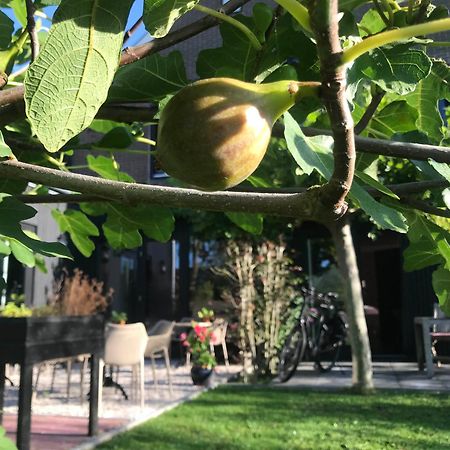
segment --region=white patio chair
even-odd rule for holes
[[[100,373],[102,373],[104,364],[119,368],[123,366],[132,366],[132,392],[139,389],[140,407],[144,407],[144,355],[147,343],[147,334],[146,329],[143,323],[138,323],[121,325],[113,324],[107,324],[106,329],[104,357],[100,369]],[[101,402],[101,393],[100,395],[100,404]],[[137,384],[138,389],[135,389]]]
[[[164,358],[168,379],[170,396],[173,394],[170,367],[170,362],[169,351],[175,322],[164,320],[160,320],[150,329],[145,352],[145,357],[151,360],[154,383],[155,387],[157,384],[157,380],[155,363],[155,359],[160,358]]]
[[[211,352],[215,357],[215,352],[214,348],[217,346],[222,346],[223,353],[226,367],[228,368],[229,366],[228,354],[226,342],[226,336],[228,324],[226,320],[220,318],[213,321],[212,330],[210,342],[210,348]]]

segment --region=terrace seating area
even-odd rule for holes
[[[82,348],[76,346],[77,339],[66,341],[71,349],[67,354],[61,341],[53,347],[52,359],[45,358],[45,351],[27,353],[27,345],[23,345],[24,355],[22,359],[10,354],[8,345],[3,349],[2,358],[6,365],[6,384],[3,397],[4,404],[3,411],[4,423],[10,435],[17,431],[17,442],[20,449],[39,449],[32,434],[59,435],[68,430],[78,437],[69,439],[67,448],[73,448],[73,439],[86,439],[88,431],[90,436],[103,432],[110,426],[117,427],[132,421],[150,417],[158,412],[189,398],[202,390],[193,384],[190,372],[190,365],[185,363],[184,353],[180,354],[181,359],[176,362],[170,359],[171,343],[177,344],[178,332],[173,321],[161,320],[148,328],[142,323],[123,324],[107,323],[104,329],[101,321],[93,326],[97,327],[96,358],[89,356],[88,340],[84,339]],[[226,328],[218,327],[221,332],[217,345],[225,345]],[[67,426],[66,422],[76,417],[78,432]],[[219,367],[209,385],[216,383],[222,371]],[[31,445],[29,437],[30,404],[32,410]],[[55,440],[56,449],[65,448],[60,438]],[[50,341],[36,340],[41,347],[45,344],[48,348]],[[226,357],[226,376],[230,374],[228,361]],[[51,450],[47,439],[43,449]],[[61,433],[52,433],[59,424]],[[23,402],[24,396],[30,396],[30,401]],[[76,356],[78,348],[83,354]],[[29,423],[24,429],[23,422]],[[41,432],[35,430],[37,425]],[[94,397],[89,396],[94,391]]]
[[[53,376],[53,366],[41,367],[38,389],[34,392],[31,434],[31,450],[70,450],[90,439],[87,435],[89,408],[87,396],[89,389],[89,375],[84,377],[85,400],[80,404],[80,374],[79,365],[83,362],[74,362],[72,370],[70,397],[67,399],[67,374],[64,365],[57,366],[55,376],[53,390],[50,390]],[[189,368],[183,364],[178,366],[172,362],[171,369],[172,393],[170,392],[165,364],[162,360],[156,360],[154,365],[157,381],[156,387],[154,382],[152,365],[149,359],[146,359],[144,369],[144,404],[141,408],[139,395],[134,395],[133,387],[134,378],[132,367],[121,367],[119,381],[129,396],[128,401],[115,386],[102,388],[102,407],[99,413],[99,430],[101,434],[128,427],[133,423],[150,418],[200,393],[204,388],[193,385]],[[4,425],[10,437],[14,440],[16,427],[20,369],[16,368],[7,372],[14,386],[9,386],[8,381],[5,388]],[[237,366],[226,367],[220,365],[216,370],[213,384],[225,382],[231,372],[239,370]],[[38,371],[37,366],[34,370],[34,378]]]

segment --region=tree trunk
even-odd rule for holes
[[[349,334],[352,352],[352,375],[353,387],[356,391],[364,393],[372,391],[374,387],[370,344],[369,342],[367,326],[365,318],[361,286],[356,257],[348,216],[346,215],[340,220],[329,225],[334,241],[337,254],[338,264],[346,286],[345,304],[349,325]]]

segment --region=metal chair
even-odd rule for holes
[[[448,360],[448,358],[440,356],[437,353],[436,346],[439,341],[450,341],[450,324],[434,324],[430,333],[432,342],[431,347],[432,354],[437,363],[439,368],[442,360]],[[447,317],[436,302],[433,306],[433,318],[438,319],[443,319]]]
[[[147,341],[147,344],[145,352],[145,357],[151,360],[154,381],[155,387],[157,384],[157,380],[155,363],[155,359],[160,358],[164,358],[167,372],[169,387],[169,391],[171,395],[173,394],[170,367],[170,361],[169,352],[175,321],[160,320],[150,329]]]
[[[140,322],[139,323],[119,325],[115,324],[107,324],[106,328],[105,349],[104,357],[101,363],[100,373],[102,373],[104,364],[119,368],[123,366],[132,366],[132,384],[134,389],[137,384],[138,386],[141,409],[144,405],[144,355],[148,339],[146,329],[144,324]],[[101,403],[101,392],[99,396]]]

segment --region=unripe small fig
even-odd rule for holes
[[[226,189],[238,184],[247,178],[257,168],[265,153],[270,139],[272,126],[279,117],[294,104],[299,93],[299,83],[295,81],[281,81],[264,84],[254,84],[226,78],[212,78],[198,81],[181,89],[167,104],[161,114],[158,130],[156,157],[162,169],[175,178],[199,189],[210,191]],[[305,88],[311,96],[311,85],[317,91],[316,82]]]

